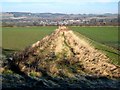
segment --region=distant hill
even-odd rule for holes
[[[91,26],[112,26],[110,25],[115,26],[119,25],[118,24],[118,15],[116,14],[112,14],[108,13],[104,14],[72,14],[56,13],[39,13],[23,12],[3,12],[2,15],[2,25],[5,27],[11,26],[9,27],[16,26],[54,26],[63,25],[67,25],[72,26],[70,25],[77,26],[86,26],[84,25]]]
[[[87,17],[102,17],[100,16],[105,17],[114,17],[112,16],[116,17],[118,15],[116,14],[107,13],[103,14],[70,14],[56,13],[38,13],[24,12],[4,12],[4,14],[13,14],[14,17],[36,17],[49,18],[56,18],[61,17],[65,18],[65,17],[69,18],[73,18],[74,16],[74,18]],[[3,14],[3,16],[4,16],[4,15]]]

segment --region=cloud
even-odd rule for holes
[[[103,3],[110,2],[119,2],[119,0],[1,0],[0,2],[40,2],[38,3],[43,2],[47,2],[47,3],[51,2],[64,3],[75,3],[88,2],[99,2]]]

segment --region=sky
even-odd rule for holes
[[[2,9],[2,12],[25,12],[42,13],[57,13],[74,14],[96,14],[113,13],[118,13],[118,4],[119,0],[0,0],[1,5],[0,5]]]

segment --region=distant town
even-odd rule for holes
[[[107,13],[103,14],[70,14],[54,13],[38,13],[22,12],[2,12],[0,15],[1,16],[3,17],[0,20],[1,22],[2,20],[2,26],[5,27],[23,26],[57,26],[61,25],[72,26],[118,26],[118,15],[116,14]]]

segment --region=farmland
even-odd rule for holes
[[[119,43],[118,38],[118,27],[71,27],[71,29],[76,31],[84,35],[97,42],[107,45],[111,47],[113,47],[117,49],[118,47],[118,41]]]
[[[2,36],[3,42],[3,47],[2,45],[3,51],[4,52],[2,53],[7,54],[14,51],[21,50],[37,41],[41,39],[45,36],[53,32],[57,27],[51,26],[47,27],[11,27],[13,28],[9,27],[5,27],[2,29],[2,33],[3,37]],[[119,55],[117,50],[116,49],[118,45],[118,31],[117,27],[68,27],[74,31],[83,35],[86,37],[90,38],[93,41],[91,41],[97,49],[99,49],[103,51],[112,59],[114,63],[118,63],[118,57]]]
[[[16,27],[12,28],[8,27],[7,28],[3,28],[2,31],[2,37],[3,35],[2,40],[3,40],[2,44],[2,48],[6,49],[6,51],[9,50],[7,51],[12,50],[16,50],[14,51],[18,50],[21,50],[30,45],[41,39],[45,36],[51,33],[55,30],[56,27],[18,27],[20,28]]]

